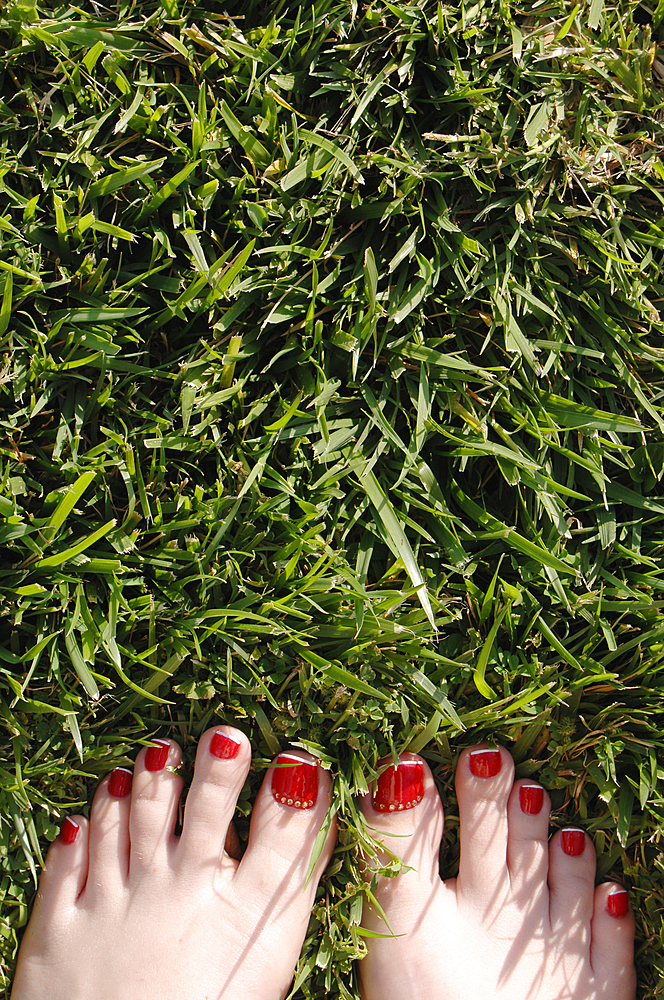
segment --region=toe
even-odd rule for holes
[[[169,867],[177,845],[174,832],[183,784],[181,777],[173,772],[181,760],[181,748],[173,741],[159,739],[139,753],[134,770],[129,821],[130,851],[129,872],[132,879]]]
[[[632,1000],[635,994],[636,985],[634,965],[634,939],[635,921],[628,894],[622,887],[614,883],[600,885],[595,889],[591,934],[591,962],[597,987],[597,995],[610,1000]]]
[[[88,874],[88,822],[83,816],[73,815],[63,821],[59,834],[49,847],[44,869],[41,875],[33,912],[24,934],[12,990],[12,997],[32,997],[45,995],[45,990],[34,990],[33,974],[40,975],[40,970],[44,968],[50,971],[49,986],[53,988],[53,969],[57,968],[61,958],[62,942],[66,940],[76,919],[76,904],[85,887]]]
[[[500,906],[508,883],[507,854],[508,832],[507,805],[513,782],[514,766],[511,756],[503,747],[490,748],[485,745],[464,750],[460,756],[456,776],[456,787],[459,806],[460,826],[460,866],[457,887],[460,897],[480,903],[483,911],[488,912],[493,899]]]
[[[411,753],[400,755],[398,766],[391,761],[381,767],[369,793],[361,798],[360,804],[369,832],[382,847],[377,861],[385,866],[393,855],[405,863],[397,877],[378,876],[363,911],[362,926],[377,937],[370,939],[368,955],[360,964],[361,994],[366,1000],[382,1000],[386,997],[443,995],[439,974],[429,975],[436,968],[441,949],[438,933],[441,928],[451,928],[455,913],[454,879],[444,885],[439,876],[439,854],[444,825],[443,807],[430,769],[422,758]],[[369,880],[373,873],[368,868],[364,879]]]
[[[590,923],[593,911],[594,885],[596,866],[596,856],[592,841],[584,831],[575,827],[568,827],[556,833],[551,840],[549,847],[550,920],[553,934],[565,943],[572,939],[578,944],[580,958],[584,959],[589,954],[590,942]]]
[[[378,881],[377,897],[383,910],[398,912],[405,921],[409,912],[415,914],[421,910],[423,902],[440,883],[438,859],[444,824],[442,804],[429,767],[421,757],[411,753],[403,753],[397,765],[390,761],[383,762],[379,767],[379,775],[370,792],[361,798],[360,804],[369,832],[384,847],[378,858],[381,865],[388,864],[391,855],[404,862],[404,869],[398,878],[383,878]],[[366,914],[365,924],[375,929],[380,923],[384,933],[385,927],[380,915]],[[401,933],[393,926],[394,933]]]
[[[42,913],[61,913],[73,908],[85,887],[88,876],[89,855],[88,850],[88,838],[89,828],[87,818],[74,814],[64,819],[59,834],[50,846],[40,880],[36,904]]]
[[[248,740],[239,730],[226,726],[217,726],[203,734],[199,742],[193,780],[187,796],[183,828],[178,847],[176,864],[181,869],[201,873],[207,878],[216,872],[223,857],[223,852],[238,796],[246,779],[250,764],[251,752]]]
[[[532,911],[534,906],[544,906],[548,895],[547,879],[548,871],[548,830],[550,807],[549,797],[542,786],[530,780],[517,780],[514,785],[508,801],[508,831],[507,860],[513,897],[523,912]]]
[[[89,828],[89,875],[86,889],[88,894],[118,890],[125,885],[129,866],[129,821],[133,772],[127,768],[117,766],[101,783],[94,797]]]
[[[269,770],[258,794],[252,814],[248,846],[234,878],[234,886],[239,897],[251,905],[270,911],[272,921],[284,913],[289,920],[307,922],[318,881],[330,858],[336,837],[336,822],[330,808],[331,792],[330,776],[311,755],[299,750],[288,750],[278,756]]]

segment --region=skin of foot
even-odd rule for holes
[[[82,816],[69,816],[49,850],[35,907],[21,946],[11,1000],[230,1000],[280,1000],[287,994],[306,932],[318,882],[331,854],[335,839],[335,822],[330,823],[324,846],[308,884],[307,875],[316,837],[324,826],[330,805],[330,777],[309,754],[296,749],[281,753],[267,773],[253,808],[248,846],[240,862],[223,849],[238,797],[250,769],[251,752],[247,737],[230,726],[217,726],[201,736],[180,837],[174,835],[183,782],[174,770],[181,762],[181,748],[172,740],[160,740],[140,751],[133,771],[116,768],[97,789],[89,821]]]
[[[373,836],[410,868],[392,878],[379,877],[375,896],[389,923],[389,930],[376,907],[364,907],[363,926],[385,937],[368,939],[368,956],[359,964],[363,1000],[521,1000],[635,1000],[635,974],[633,962],[634,919],[627,894],[618,884],[595,885],[596,857],[592,841],[582,829],[570,828],[559,831],[549,840],[549,796],[535,780],[514,780],[514,761],[505,749],[480,746],[461,752],[456,775],[460,828],[460,865],[458,878],[442,881],[439,875],[439,851],[443,828],[443,808],[429,768],[419,756],[404,753],[397,768],[390,762],[360,804]]]

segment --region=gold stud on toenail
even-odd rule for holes
[[[314,803],[313,799],[308,801],[308,806],[311,807],[313,807]]]
[[[294,804],[296,808],[300,808],[301,807],[301,803],[300,800],[295,800]]]

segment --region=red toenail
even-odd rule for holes
[[[308,809],[313,807],[317,801],[318,783],[318,768],[315,763],[311,763],[293,755],[284,753],[279,755],[276,762],[278,766],[273,769],[271,782],[272,792],[275,799],[278,803],[301,809]]]
[[[377,780],[372,803],[374,810],[384,812],[390,812],[401,811],[414,808],[421,802],[424,795],[424,772],[422,762],[417,760],[400,761],[398,765],[391,764],[381,772]]]
[[[539,814],[542,808],[544,799],[544,790],[542,786],[535,784],[525,784],[520,786],[519,791],[519,801],[522,812],[529,815],[535,815]]]
[[[216,731],[213,736],[209,745],[209,750],[212,755],[221,759],[232,759],[236,757],[240,751],[241,743],[233,739],[221,731]]]
[[[499,749],[483,749],[471,751],[469,760],[469,764],[471,772],[474,776],[484,778],[490,778],[498,774],[502,766],[501,754]]]
[[[116,798],[121,799],[127,796],[131,790],[133,778],[132,772],[124,768],[115,768],[111,773],[108,785],[108,791],[111,796]]]
[[[152,746],[148,747],[145,757],[145,766],[148,771],[155,772],[161,771],[165,766],[167,761],[170,748],[170,743],[163,740],[155,740]]]
[[[562,847],[565,854],[571,857],[577,857],[583,854],[585,847],[585,834],[583,830],[576,828],[563,829],[561,835],[562,843]]]
[[[629,899],[627,891],[618,889],[612,892],[608,895],[606,905],[607,912],[614,918],[620,918],[625,916],[629,909]]]
[[[79,824],[72,819],[68,817],[63,822],[60,832],[60,838],[61,842],[68,845],[74,843],[77,838],[80,828]]]

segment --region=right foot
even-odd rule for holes
[[[21,946],[11,1000],[235,1000],[281,1000],[288,991],[307,928],[319,878],[331,856],[336,830],[333,821],[309,883],[305,883],[311,855],[330,805],[330,778],[310,755],[298,750],[285,752],[267,774],[253,808],[248,847],[239,863],[223,850],[237,799],[249,770],[251,754],[248,741],[240,731],[220,725],[206,732],[199,742],[194,780],[188,794],[181,837],[174,833],[183,780],[171,770],[180,763],[180,747],[170,739],[140,751],[133,774],[118,768],[102,782],[95,796],[89,823],[82,815],[68,818],[48,854],[35,908]]]
[[[529,780],[513,781],[514,764],[506,750],[478,747],[461,753],[456,778],[460,818],[460,867],[458,879],[441,882],[438,870],[444,811],[427,763],[413,754],[403,754],[398,769],[391,764],[380,777],[373,795],[364,796],[361,806],[373,835],[410,867],[394,878],[379,877],[375,896],[389,923],[389,929],[377,910],[365,911],[363,926],[386,937],[368,939],[368,957],[359,965],[363,1000],[581,1000],[633,1000],[636,991],[633,958],[634,919],[626,892],[617,884],[594,885],[596,862],[592,840],[579,828],[560,831],[548,842],[549,797],[541,786]]]

